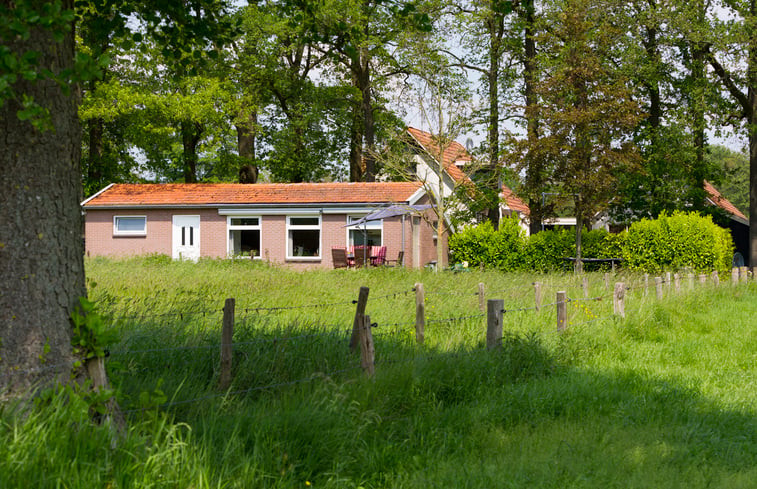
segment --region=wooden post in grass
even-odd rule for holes
[[[361,355],[361,366],[363,370],[369,377],[374,375],[375,371],[375,351],[371,328],[370,316],[363,315],[361,319],[361,324],[359,330],[359,339]]]
[[[689,290],[693,290],[694,286],[694,274],[690,272],[689,272],[687,276],[688,280],[688,288]]]
[[[748,276],[749,272],[748,271],[748,267],[742,266],[744,267],[740,267],[740,278],[742,282],[747,282],[748,280]]]
[[[416,283],[415,286],[416,312],[415,324],[416,332],[416,340],[418,344],[424,344],[425,316],[425,293],[423,283]]]
[[[732,285],[737,285],[739,282],[739,270],[736,266],[731,269],[731,279]]]
[[[584,298],[589,298],[589,283],[588,278],[585,274],[582,279],[582,286],[583,290]]]
[[[98,392],[110,390],[109,382],[107,376],[104,357],[96,357],[85,360],[85,367],[89,377],[92,381],[92,388]],[[110,396],[105,403],[106,411],[102,420],[110,423],[115,435],[121,435],[125,433],[126,425],[123,415],[114,396]],[[116,448],[116,440],[115,437],[111,440],[111,448]]]
[[[614,314],[618,315],[623,318],[625,318],[625,309],[624,305],[625,293],[626,290],[624,282],[617,282],[614,287],[613,302]]]
[[[362,324],[365,313],[369,292],[369,287],[360,287],[355,314],[353,322],[353,328],[349,345],[350,350],[354,352],[358,346],[359,338],[359,330]]]
[[[220,366],[219,389],[225,390],[230,387],[232,378],[233,336],[235,313],[235,298],[227,298],[223,310],[223,319],[220,358]]]
[[[558,291],[556,295],[557,326],[557,330],[562,331],[566,329],[568,324],[567,305],[567,295],[565,291]]]
[[[656,291],[656,298],[659,300],[663,299],[662,277],[655,277],[654,279]]]
[[[719,286],[720,282],[718,272],[717,270],[716,270],[712,272],[712,279],[715,286]]]
[[[533,284],[534,288],[535,300],[535,307],[536,311],[540,311],[542,300],[542,284],[539,282],[534,282]]]
[[[756,281],[757,281],[757,266],[754,266],[752,269],[752,279]]]
[[[697,277],[699,277],[699,281],[702,285],[706,284],[707,280],[707,275],[705,274],[701,274]]]
[[[604,273],[605,290],[608,290],[609,288],[610,278],[610,274],[608,273]]]
[[[484,283],[479,283],[478,286],[478,292],[479,308],[481,312],[485,312],[486,310],[485,287]]]
[[[487,301],[487,330],[486,337],[487,349],[490,350],[500,347],[503,333],[503,316],[504,300],[498,299],[491,299]]]
[[[665,281],[666,288],[668,291],[669,292],[671,290],[672,286],[672,276],[671,272],[666,272]]]
[[[674,288],[676,293],[680,293],[681,289],[681,278],[679,274],[675,273],[673,277],[674,281]]]
[[[646,295],[648,294],[649,282],[649,275],[650,274],[646,273],[644,275],[644,295]]]

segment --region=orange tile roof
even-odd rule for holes
[[[208,184],[114,184],[85,202],[83,207],[90,208],[112,206],[159,206],[194,205],[284,204],[337,204],[360,203],[398,203],[408,201],[413,194],[421,188],[421,182],[376,182],[374,183],[308,183],[286,184],[230,184],[226,183]]]
[[[521,199],[516,196],[510,188],[503,184],[502,188],[503,198],[505,202],[510,209],[515,211],[520,212],[526,215],[530,215],[530,208]]]
[[[458,183],[470,183],[471,181],[467,175],[459,168],[455,164],[456,161],[460,161],[471,162],[472,158],[466,149],[456,141],[452,141],[447,145],[442,154],[443,166],[448,175]],[[439,153],[439,147],[430,133],[412,127],[408,127],[407,131],[421,146],[428,154],[438,161]]]
[[[704,188],[710,199],[714,204],[732,215],[742,219],[748,221],[745,215],[729,201],[724,197],[720,193],[711,183],[705,180],[704,183]]]

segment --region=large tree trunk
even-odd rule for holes
[[[366,182],[371,182],[375,181],[376,170],[375,165],[375,124],[372,100],[371,87],[370,56],[367,50],[362,50],[358,62],[358,69],[354,78],[358,83],[357,87],[361,94],[361,101],[360,108],[363,124],[363,128],[362,135],[363,139],[362,143],[363,148],[362,153],[365,169],[364,177]]]
[[[750,213],[749,217],[750,223],[750,237],[749,266],[757,267],[757,33],[752,32],[748,49],[749,57],[747,70],[748,92],[748,121],[750,156]],[[756,0],[751,0],[750,7],[750,17],[753,21],[757,16],[757,4]]]
[[[491,16],[487,21],[487,28],[489,32],[489,64],[487,72],[488,95],[489,101],[488,128],[488,171],[490,180],[489,185],[497,196],[502,192],[500,176],[499,145],[499,85],[501,48],[504,25],[503,14],[492,10]],[[494,205],[487,209],[488,220],[497,228],[499,227],[499,198]]]
[[[362,112],[357,105],[353,109],[351,129],[350,132],[350,153],[349,157],[350,165],[350,182],[359,182],[363,180],[363,138],[364,124],[361,116]]]
[[[70,316],[80,296],[85,296],[81,208],[79,204],[81,189],[80,156],[80,132],[77,116],[77,95],[63,93],[58,85],[52,82],[31,83],[21,80],[13,86],[15,93],[33,96],[36,102],[49,110],[54,130],[40,132],[27,122],[20,122],[15,114],[21,109],[16,100],[6,100],[0,109],[0,169],[0,186],[3,190],[3,202],[0,208],[0,343],[0,396],[18,392],[34,383],[66,379],[72,365]],[[9,43],[11,51],[20,55],[28,51],[41,52],[41,65],[55,72],[73,68],[74,36],[73,27],[61,43],[56,43],[48,33],[33,30],[29,39]],[[63,0],[63,9],[73,9],[73,0]],[[7,7],[13,2],[0,0],[0,4]]]

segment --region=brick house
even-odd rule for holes
[[[379,182],[371,183],[229,184],[112,184],[82,203],[85,219],[85,247],[87,256],[106,256],[119,257],[157,253],[179,258],[220,257],[241,256],[299,268],[332,268],[331,248],[363,244],[387,247],[387,258],[395,259],[402,250],[406,267],[420,267],[436,258],[436,237],[429,223],[433,218],[433,209],[370,222],[357,227],[349,225],[373,211],[392,205],[412,205],[429,203],[429,198],[419,182]],[[446,249],[446,237],[442,237],[442,246]]]

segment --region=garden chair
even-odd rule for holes
[[[342,248],[332,248],[332,256],[333,264],[334,268],[349,268],[349,263],[347,257],[347,251]]]
[[[385,266],[390,267],[400,267],[404,266],[404,251],[399,251],[397,260],[385,260]]]
[[[380,266],[386,264],[386,246],[373,246],[371,253],[371,264],[374,266]]]

